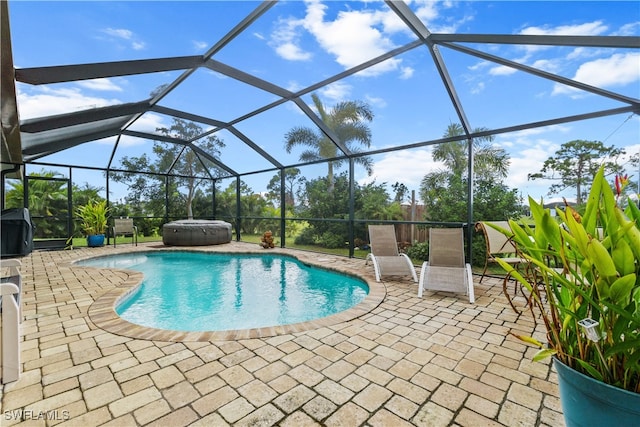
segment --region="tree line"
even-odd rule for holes
[[[346,172],[337,172],[342,165],[336,140],[353,153],[363,154],[355,158],[356,166],[372,174],[373,160],[364,154],[371,144],[372,136],[369,124],[374,118],[373,109],[363,101],[346,101],[327,108],[314,93],[312,99],[315,110],[330,131],[330,135],[310,127],[294,127],[284,135],[284,150],[289,152],[302,147],[299,158],[302,162],[326,160],[328,174],[312,179],[303,176],[298,168],[284,169],[284,188],[279,174],[274,174],[264,194],[254,192],[246,183],[240,181],[241,222],[237,225],[242,233],[257,234],[269,229],[279,233],[280,195],[285,194],[285,217],[291,219],[287,226],[288,233],[298,244],[319,245],[330,248],[343,247],[348,239],[348,230],[345,220],[349,219],[349,179]],[[110,178],[127,186],[128,192],[124,199],[112,204],[112,215],[138,218],[137,226],[144,235],[158,234],[162,224],[167,218],[219,218],[235,222],[237,209],[236,180],[222,188],[223,165],[219,161],[224,142],[214,134],[197,141],[198,151],[186,145],[154,140],[153,156],[122,157],[120,169],[132,172],[110,172]],[[432,159],[442,165],[438,170],[425,174],[420,184],[419,195],[425,206],[425,222],[466,222],[469,179],[473,179],[474,194],[473,205],[475,220],[497,220],[522,216],[523,210],[522,198],[517,188],[511,188],[505,183],[511,159],[504,149],[493,144],[493,135],[471,140],[474,162],[474,177],[468,177],[468,143],[466,139],[439,144],[432,151]],[[625,150],[606,146],[600,141],[573,140],[563,144],[555,154],[544,162],[541,171],[529,175],[529,179],[546,179],[554,181],[549,190],[550,196],[573,188],[579,205],[601,163],[609,175],[620,174],[624,167],[617,161]],[[375,183],[354,186],[354,211],[356,220],[402,220],[401,204],[408,196],[409,190],[401,181],[391,184]],[[66,212],[66,195],[55,181],[38,181],[38,185],[49,188],[30,188],[28,205],[32,211],[54,216]],[[171,126],[156,129],[161,135],[191,142],[205,131],[195,123],[174,118]],[[91,199],[100,199],[98,195],[103,189],[86,184],[83,188],[73,187],[73,203],[78,206]],[[21,206],[23,192],[19,182],[7,192],[7,206]],[[452,122],[443,133],[443,138],[464,137],[464,128]],[[365,221],[357,221],[354,232],[358,242],[367,242]],[[38,234],[55,233],[55,230],[39,229]],[[42,171],[41,176],[54,177],[54,172]],[[479,128],[473,133],[483,133],[487,129]]]

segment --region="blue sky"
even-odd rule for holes
[[[204,54],[260,3],[211,1],[57,2],[9,1],[14,64],[20,68]],[[383,2],[293,1],[278,3],[212,58],[287,89],[297,91],[416,39]],[[449,123],[458,121],[427,49],[421,46],[316,92],[327,107],[344,100],[368,101],[375,114],[372,130],[374,150],[441,138]],[[518,1],[412,2],[408,4],[432,33],[595,35],[640,36],[640,7],[636,1],[524,2]],[[590,94],[449,49],[439,47],[471,125],[491,129],[622,106],[620,102]],[[548,181],[527,181],[527,174],[539,171],[545,159],[554,154],[561,144],[576,139],[597,140],[626,149],[629,154],[640,153],[640,117],[626,114],[496,136],[494,143],[508,150],[512,160],[506,184],[526,195],[547,198]],[[472,48],[635,98],[640,98],[640,49],[621,49],[468,44]],[[21,120],[144,99],[157,87],[174,81],[181,71],[37,86],[18,84],[18,103]],[[193,73],[182,86],[161,101],[160,105],[228,122],[278,99],[273,95],[203,68]],[[293,103],[287,103],[237,124],[237,128],[284,164],[297,164],[300,151],[284,152],[284,134],[294,126],[312,126],[303,113]],[[416,192],[424,174],[441,167],[432,161],[429,146],[374,156],[374,175],[358,172],[358,181],[394,184],[397,180]],[[41,159],[45,162],[68,162],[75,165],[105,166],[114,146],[115,138],[90,143]],[[227,145],[220,158],[240,173],[271,167],[227,131],[219,134]],[[136,156],[150,151],[151,141],[124,137],[115,154],[115,166],[122,156]],[[152,132],[158,127],[170,125],[170,117],[147,112],[131,129]],[[104,186],[100,173],[74,170],[74,182]],[[273,172],[243,178],[257,192],[263,191]],[[310,179],[324,174],[324,167],[305,167],[302,172]],[[114,185],[112,198],[122,197],[124,189]],[[638,170],[629,170],[637,183]],[[310,95],[303,99],[311,105]]]

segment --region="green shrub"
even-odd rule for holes
[[[428,248],[428,242],[420,242],[413,245],[407,248],[406,253],[412,260],[417,260],[424,261],[428,260],[429,249]]]
[[[329,249],[342,248],[346,246],[345,239],[343,235],[330,232],[326,232],[321,235],[319,240],[319,244]]]
[[[302,230],[302,232],[296,237],[294,241],[296,245],[312,245],[316,244],[316,241],[313,228],[309,227]]]

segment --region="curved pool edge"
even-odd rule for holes
[[[342,258],[333,255],[296,253],[286,249],[271,249],[271,253],[293,257],[303,263],[353,276],[365,282],[370,289],[363,301],[344,311],[320,318],[304,322],[260,328],[217,331],[181,331],[160,329],[138,325],[122,319],[114,310],[120,301],[136,290],[143,280],[143,274],[130,270],[117,270],[127,272],[128,276],[122,283],[97,298],[88,308],[88,316],[95,326],[116,335],[156,341],[178,342],[230,341],[235,340],[261,338],[298,333],[333,326],[359,318],[369,313],[381,304],[386,296],[386,288],[383,283],[377,282],[355,272],[326,264],[332,260],[336,261]],[[264,251],[236,251],[196,249],[183,247],[178,249],[174,248],[160,248],[151,250],[171,250],[241,254],[260,254]],[[118,252],[118,254],[149,252],[144,250]],[[71,267],[92,269],[98,267],[86,267],[78,265],[73,262]],[[109,255],[100,253],[99,257]]]

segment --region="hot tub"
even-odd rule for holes
[[[225,221],[207,220],[179,220],[164,224],[163,229],[163,244],[173,246],[197,246],[221,244],[230,242],[232,237],[231,224]]]

